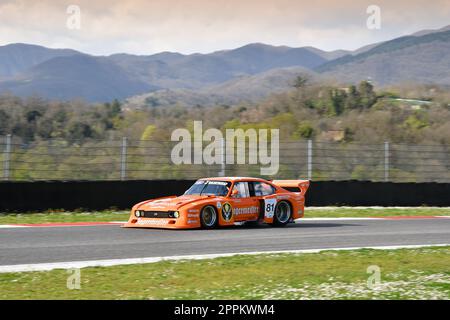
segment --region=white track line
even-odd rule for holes
[[[15,228],[25,228],[28,226],[18,225],[0,225],[0,229]]]
[[[390,250],[410,248],[433,247],[450,246],[450,244],[425,244],[423,245],[407,245],[385,246],[346,247],[342,248],[303,249],[299,250],[271,251],[249,252],[221,253],[215,254],[193,255],[158,257],[119,259],[83,261],[48,263],[31,264],[11,265],[0,266],[0,273],[24,272],[39,271],[48,271],[56,269],[76,269],[90,267],[105,267],[121,265],[141,264],[154,263],[162,261],[196,260],[207,259],[212,259],[222,257],[227,257],[239,255],[279,254],[284,254],[286,253],[293,254],[316,253],[330,250],[335,251],[342,250],[349,251],[347,250],[367,249]]]

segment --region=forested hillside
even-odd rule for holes
[[[185,178],[194,179],[200,176],[215,176],[221,170],[220,166],[191,165],[175,166],[171,160],[171,132],[177,128],[193,129],[193,120],[202,120],[204,129],[213,127],[222,130],[233,128],[251,129],[271,128],[280,130],[280,167],[276,177],[289,179],[303,177],[307,174],[307,138],[313,141],[313,165],[312,176],[314,180],[346,179],[385,180],[385,140],[390,142],[389,181],[450,181],[448,166],[450,142],[450,97],[447,90],[435,86],[395,87],[388,91],[375,90],[369,82],[362,82],[354,86],[340,87],[313,82],[301,76],[294,81],[291,91],[272,95],[256,103],[221,104],[206,106],[198,105],[187,107],[178,105],[162,107],[136,106],[123,105],[116,100],[111,103],[91,104],[75,100],[67,102],[50,101],[37,97],[24,99],[6,95],[0,97],[0,162],[9,159],[10,177],[17,180],[54,179],[129,179]],[[227,175],[259,175],[259,165],[226,165]],[[6,157],[6,134],[12,134],[11,153]],[[123,137],[127,137],[125,157]]]
[[[223,104],[208,106],[197,105],[190,107],[177,106],[163,107],[150,107],[144,104],[139,108],[123,105],[117,101],[101,104],[89,104],[76,100],[67,102],[51,101],[36,97],[23,99],[9,95],[0,95],[0,135],[11,134],[26,141],[30,141],[56,138],[71,141],[90,139],[107,139],[125,136],[135,139],[169,139],[172,130],[181,127],[189,127],[192,120],[204,120],[204,128],[211,127],[222,129],[234,127],[251,128],[280,128],[282,140],[310,139],[329,140],[344,142],[378,142],[388,140],[393,142],[412,143],[437,143],[450,144],[450,95],[446,89],[435,86],[409,86],[393,87],[388,91],[375,90],[370,83],[364,81],[356,85],[347,87],[337,87],[311,82],[306,78],[299,76],[290,91],[272,95],[257,103],[241,103],[234,105]]]

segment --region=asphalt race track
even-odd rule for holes
[[[121,228],[117,225],[75,226],[71,227],[40,227],[0,229],[0,266],[10,265],[112,259],[134,258],[205,254],[310,249],[375,246],[449,244],[450,240],[450,218],[435,218],[431,219],[367,220],[306,220],[291,224],[284,228],[273,228],[265,225],[248,227],[244,226],[212,230],[172,230],[150,229],[129,229]]]

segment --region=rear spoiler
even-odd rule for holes
[[[308,180],[273,180],[272,183],[276,185],[289,191],[296,192],[301,192],[302,195],[306,195],[305,194],[308,189],[310,185],[310,181]]]

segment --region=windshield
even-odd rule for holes
[[[207,195],[226,196],[228,193],[231,183],[232,182],[223,181],[201,180],[197,180],[185,193],[185,195]]]

